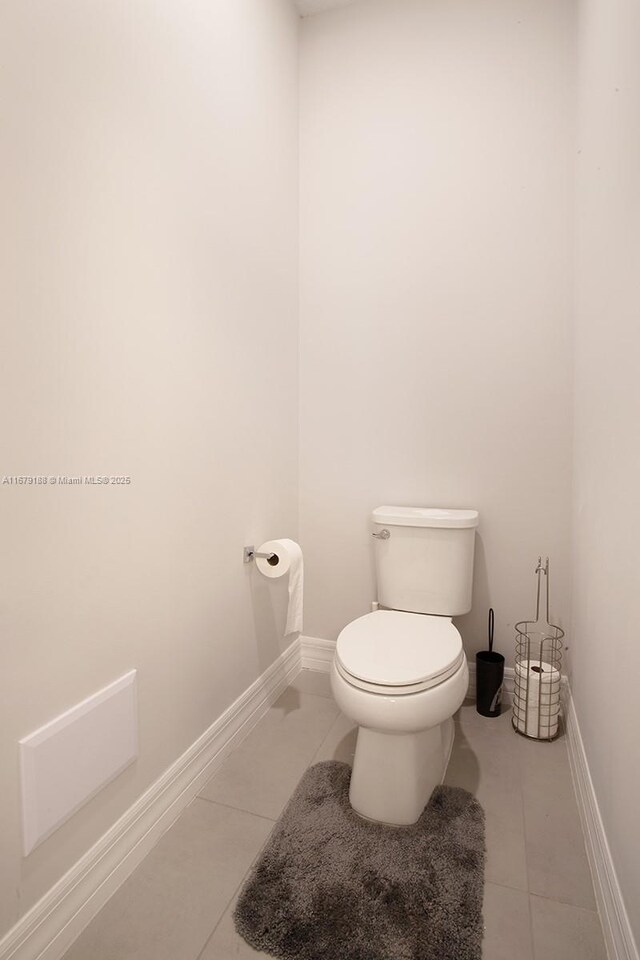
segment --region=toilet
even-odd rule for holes
[[[377,609],[349,623],[339,634],[331,674],[331,685],[338,707],[359,726],[349,797],[353,810],[367,819],[394,825],[415,824],[435,788],[443,780],[453,744],[454,730],[453,715],[463,702],[468,689],[468,668],[461,637],[451,618],[469,612],[471,605],[475,531],[479,518],[476,510],[443,509],[383,506],[373,510],[372,519],[378,596]]]

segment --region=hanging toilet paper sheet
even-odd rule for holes
[[[303,559],[301,547],[295,541],[288,539],[280,539],[266,542],[259,547],[257,552],[276,555],[272,560],[257,558],[256,563],[259,572],[269,578],[278,579],[289,573],[289,585],[288,589],[289,597],[285,634],[296,632],[302,632],[303,624]]]

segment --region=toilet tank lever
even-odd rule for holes
[[[383,540],[387,540],[392,536],[389,530],[385,528],[378,533],[375,532],[371,533],[374,538]]]

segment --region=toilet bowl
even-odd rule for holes
[[[468,687],[468,669],[460,635],[449,617],[381,610],[359,618],[348,625],[338,638],[331,676],[333,694],[341,711],[359,725],[349,801],[356,812],[369,819],[395,825],[408,825],[416,822],[435,788],[444,778],[453,741],[453,715],[463,701]]]

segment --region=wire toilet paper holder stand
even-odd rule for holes
[[[540,556],[535,571],[537,579],[536,620],[515,623],[516,645],[512,726],[517,733],[530,739],[552,741],[559,735],[559,720],[562,658],[564,631],[558,626],[550,622],[549,609],[550,577],[548,556],[544,565]],[[545,598],[546,620],[540,622],[541,579],[545,576]],[[532,674],[538,675],[532,684]]]

